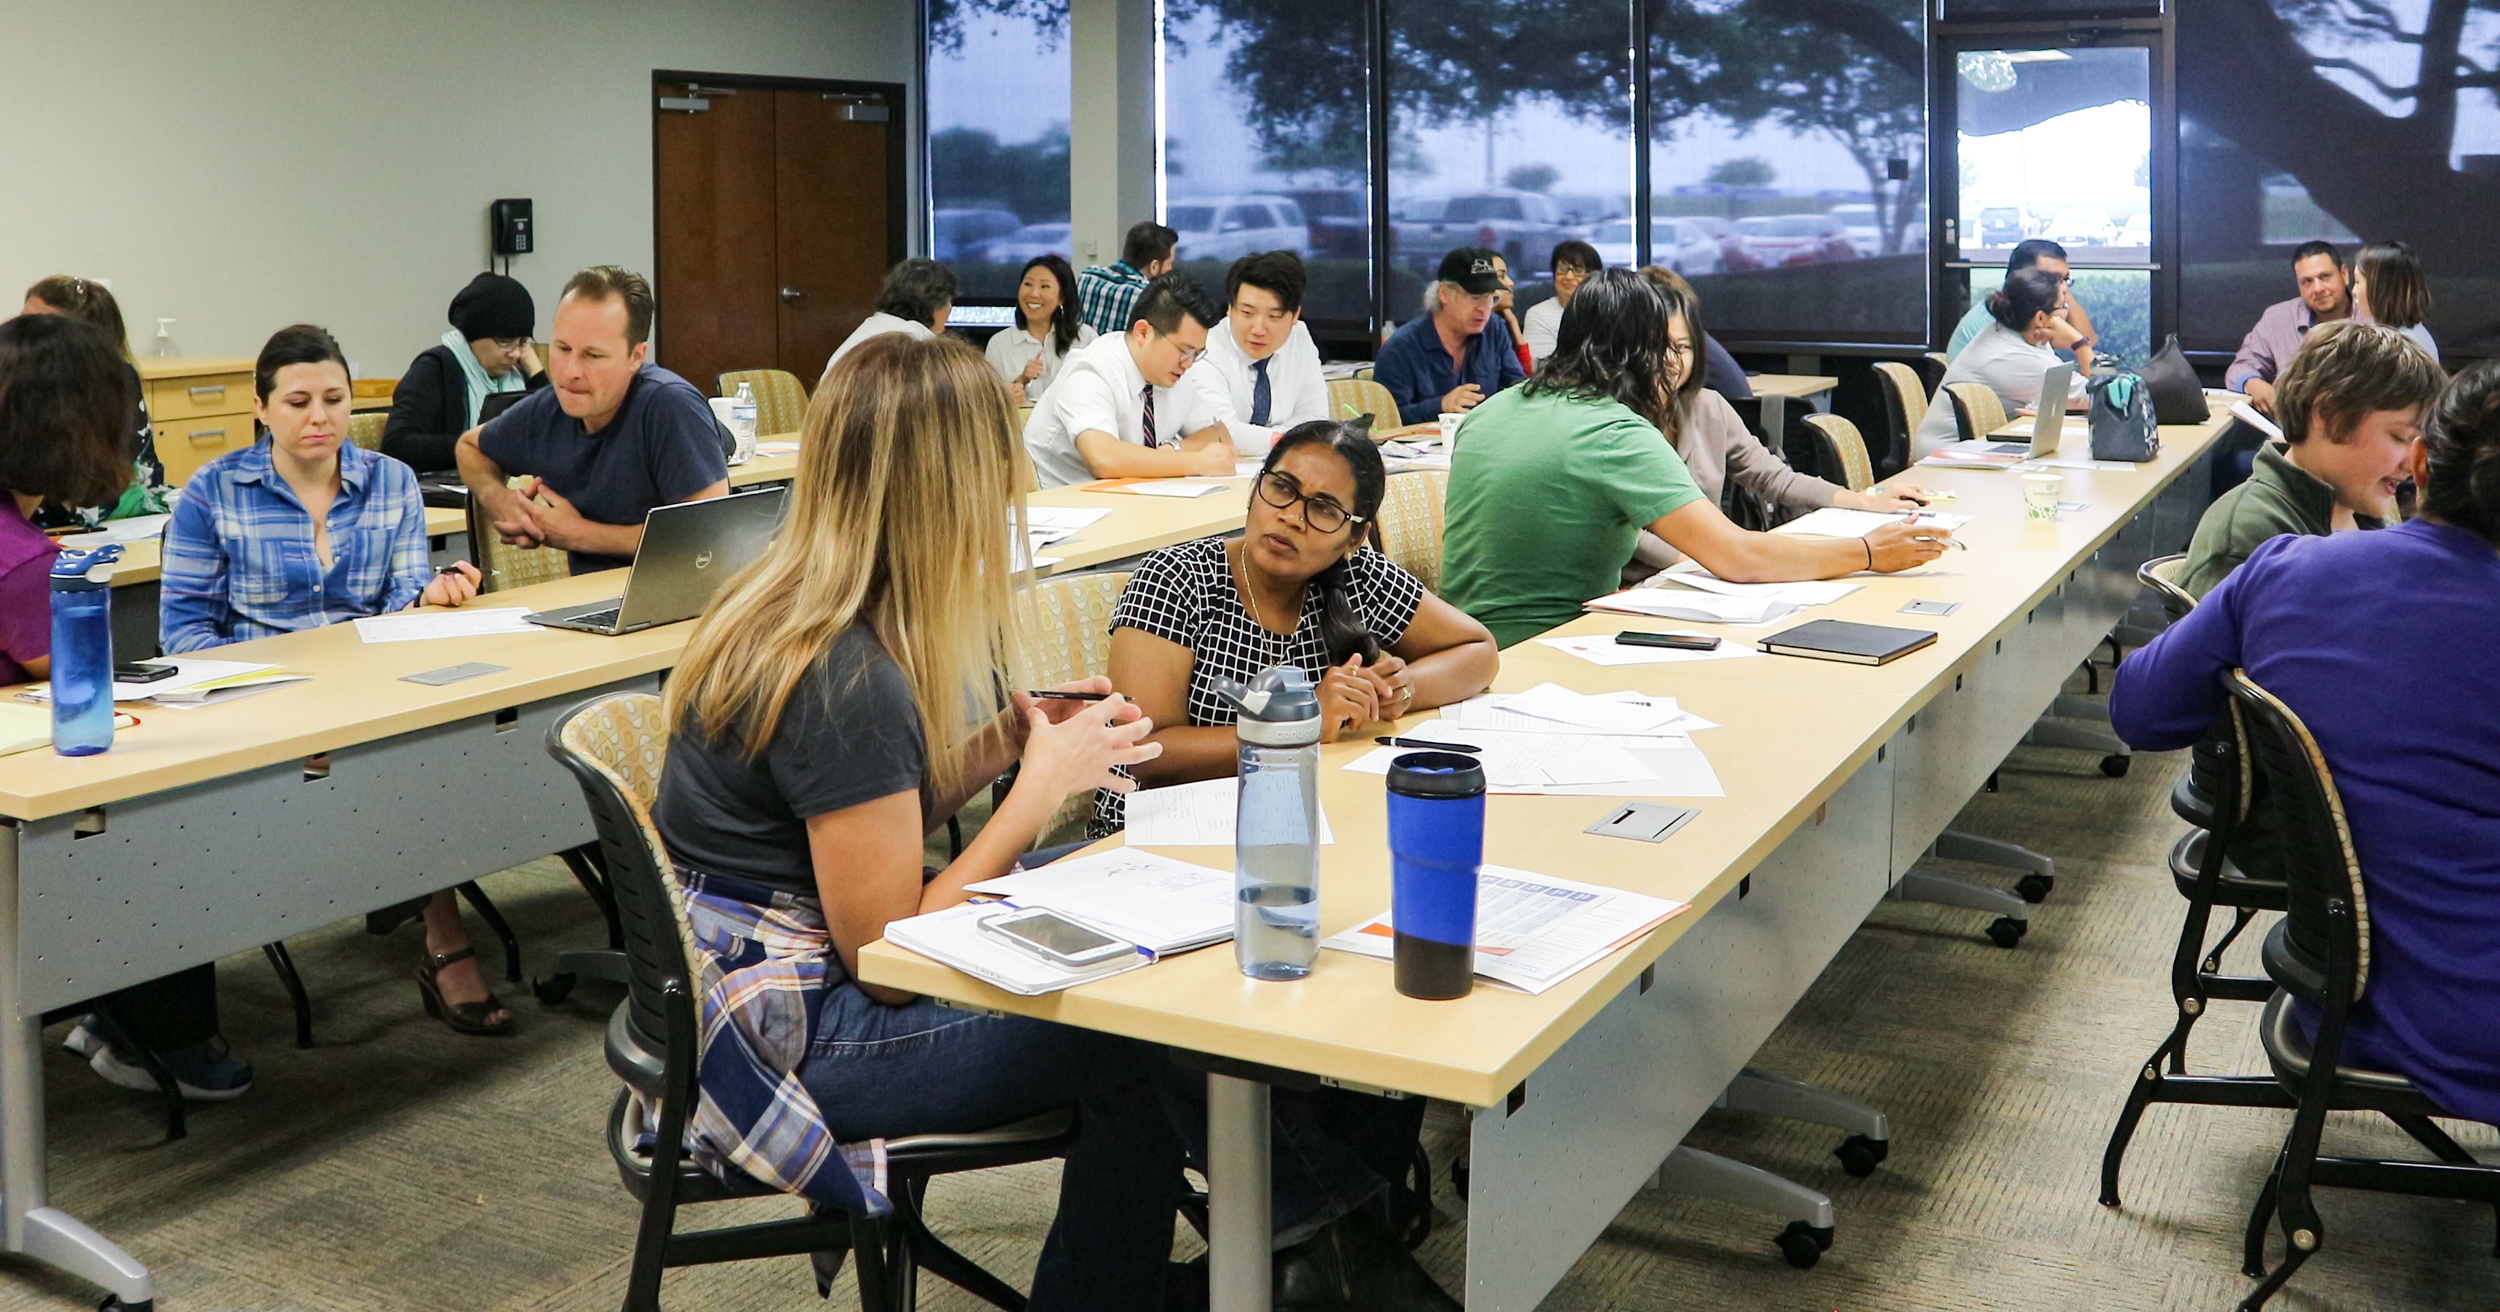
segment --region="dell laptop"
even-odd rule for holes
[[[695,617],[730,578],[760,556],[779,530],[789,489],[779,486],[742,494],[656,507],[648,512],[643,534],[621,596],[527,615],[528,623],[606,635],[622,634]]]

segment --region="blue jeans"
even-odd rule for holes
[[[1159,1311],[1184,1161],[1204,1161],[1205,1085],[1202,1075],[1174,1067],[1159,1046],[1029,1018],[984,1016],[948,1008],[926,998],[887,1008],[846,982],[830,990],[818,1013],[815,1041],[799,1075],[842,1142],[989,1128],[1070,1103],[1079,1106],[1080,1132],[1066,1159],[1058,1210],[1037,1266],[1030,1305],[1034,1312],[1075,1309]],[[1327,1134],[1303,1098],[1279,1095],[1274,1119],[1273,1212],[1279,1246],[1296,1242],[1378,1194],[1385,1184],[1359,1155]]]

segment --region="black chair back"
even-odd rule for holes
[[[2240,669],[2222,676],[2245,734],[2250,767],[2266,780],[2273,817],[2280,828],[2282,865],[2288,892],[2286,920],[2266,944],[2265,965],[2278,984],[2295,996],[2340,1013],[2361,997],[2367,987],[2370,933],[2367,896],[2345,813],[2324,753],[2299,716]]]
[[[549,730],[546,750],[578,781],[590,810],[618,913],[628,965],[627,1018],[636,1038],[651,1052],[665,1051],[669,1006],[691,1007],[694,990],[670,881],[668,859],[646,821],[644,807],[631,796],[619,767],[630,752],[650,751],[648,771],[656,778],[657,753],[662,743],[659,697],[631,692],[599,698],[568,710]]]

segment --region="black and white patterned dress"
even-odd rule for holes
[[[1231,725],[1237,714],[1213,689],[1218,678],[1247,682],[1271,665],[1294,663],[1316,678],[1330,662],[1319,624],[1321,607],[1315,591],[1306,597],[1297,629],[1290,638],[1270,632],[1252,619],[1235,583],[1223,538],[1208,538],[1156,551],[1140,562],[1123,592],[1110,622],[1111,629],[1132,628],[1183,645],[1195,654],[1186,699],[1186,723],[1191,726]],[[1425,590],[1419,580],[1367,546],[1347,560],[1348,599],[1382,648],[1395,646],[1412,622]],[[1124,822],[1124,796],[1100,790],[1097,794],[1092,832],[1098,835],[1117,831]]]

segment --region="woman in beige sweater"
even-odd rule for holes
[[[1667,436],[1699,486],[1714,503],[1720,502],[1730,480],[1768,506],[1791,506],[1809,509],[1829,506],[1876,511],[1909,511],[1925,505],[1927,492],[1915,484],[1899,482],[1855,492],[1793,468],[1754,436],[1724,397],[1703,387],[1697,347],[1702,335],[1698,298],[1684,280],[1666,269],[1644,269],[1672,306],[1669,358],[1664,372],[1678,395],[1674,431]],[[1682,560],[1681,554],[1645,530],[1626,569],[1627,578],[1638,579]]]

